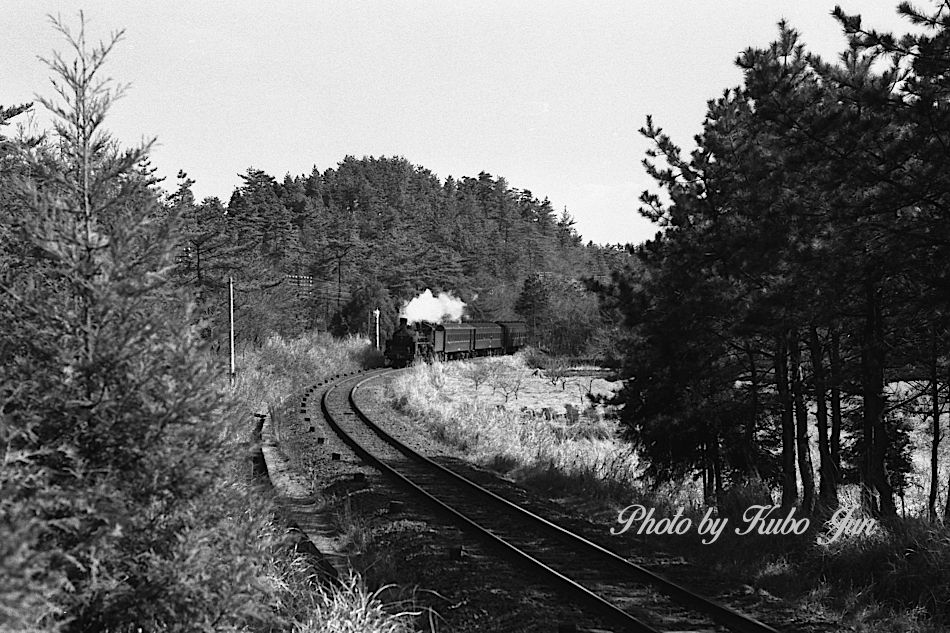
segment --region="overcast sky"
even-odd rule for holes
[[[632,0],[585,2],[310,1],[280,2],[165,0],[161,2],[4,0],[0,9],[0,105],[10,105],[51,93],[46,70],[36,57],[64,47],[45,16],[59,13],[76,25],[79,7],[85,10],[90,34],[104,38],[112,29],[127,29],[107,68],[110,75],[133,86],[113,111],[107,127],[126,145],[157,136],[153,162],[171,190],[179,168],[197,181],[194,189],[199,198],[213,194],[227,201],[242,172],[253,166],[280,178],[333,167],[347,155],[402,156],[444,178],[492,173],[572,214],[583,237],[599,243],[640,242],[657,230],[637,213],[639,192],[654,186],[640,166],[648,143],[637,133],[648,115],[686,147],[701,128],[707,101],[742,80],[734,61],[740,50],[772,42],[783,17],[802,33],[808,49],[833,58],[846,42],[830,13],[834,1],[656,1]],[[908,26],[895,14],[896,1],[840,1],[846,11],[862,13],[867,24],[904,33]]]

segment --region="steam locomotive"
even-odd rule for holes
[[[525,322],[516,321],[444,323],[417,322],[410,326],[405,318],[401,318],[399,326],[386,343],[384,355],[388,364],[396,368],[407,366],[417,359],[428,361],[511,354],[525,345],[527,340],[527,327]]]

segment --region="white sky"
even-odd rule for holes
[[[834,0],[657,1],[625,0],[588,2],[520,1],[303,1],[266,3],[237,0],[130,2],[126,0],[1,0],[0,5],[0,105],[12,105],[50,94],[47,71],[35,57],[65,48],[45,16],[59,13],[78,25],[77,11],[84,8],[91,34],[102,39],[113,29],[126,28],[126,40],[114,51],[107,73],[133,87],[115,107],[107,126],[126,145],[157,136],[153,162],[171,190],[179,168],[194,178],[197,197],[216,195],[227,201],[242,172],[253,166],[279,178],[333,167],[347,155],[401,156],[444,177],[475,176],[484,170],[571,212],[583,237],[599,243],[639,242],[657,230],[637,213],[639,192],[654,187],[641,165],[647,143],[638,133],[648,113],[680,144],[692,147],[692,137],[700,131],[707,101],[740,82],[742,74],[733,62],[740,50],[772,42],[782,16],[801,32],[809,49],[831,59],[844,47],[844,38],[830,14]],[[866,24],[903,33],[910,27],[896,15],[896,1],[838,0],[847,12],[864,14]]]

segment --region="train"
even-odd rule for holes
[[[445,323],[416,322],[410,326],[405,318],[401,318],[399,326],[386,343],[384,355],[387,364],[397,368],[408,366],[416,360],[423,360],[427,362],[461,359],[480,356],[489,356],[513,354],[527,344],[527,324],[522,321],[473,322]]]

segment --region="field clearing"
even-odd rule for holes
[[[609,395],[621,384],[595,376],[554,376],[529,368],[520,356],[489,358],[474,362],[437,363],[417,366],[392,380],[387,395],[394,407],[412,416],[422,433],[460,452],[468,459],[554,496],[582,495],[592,499],[627,502],[632,490],[638,488],[639,461],[632,447],[619,440],[620,424],[609,417],[606,405],[592,403],[588,395]]]
[[[479,406],[500,407],[515,411],[530,411],[540,414],[547,408],[554,416],[567,416],[569,406],[602,420],[607,408],[603,405],[593,406],[588,395],[609,396],[622,386],[622,381],[609,381],[599,376],[570,375],[559,378],[546,374],[544,370],[533,370],[528,368],[519,356],[513,359],[491,358],[473,362],[461,362],[456,365],[447,365],[442,374],[444,381],[439,396],[447,401],[476,402]],[[487,375],[486,383],[476,384],[473,374],[479,372],[479,365],[502,370],[494,372],[490,369],[482,372]],[[514,383],[520,379],[520,386]]]

